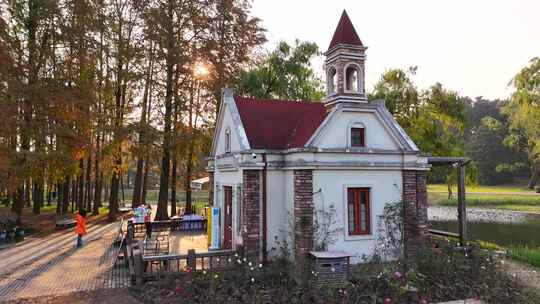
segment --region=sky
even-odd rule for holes
[[[384,71],[393,68],[419,67],[414,80],[419,88],[424,89],[438,82],[462,95],[474,98],[480,96],[491,99],[508,97],[512,89],[508,85],[513,76],[533,58],[540,56],[540,0],[358,0],[254,0],[252,10],[253,15],[261,18],[269,41],[265,47],[270,49],[280,40],[293,41],[297,39],[316,42],[322,52],[327,49],[342,11],[346,10],[363,44],[367,46],[366,79],[367,90],[371,90]],[[322,76],[322,58],[313,62],[313,68]]]

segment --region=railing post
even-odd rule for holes
[[[191,271],[196,271],[196,254],[195,249],[189,249],[188,252],[187,262],[187,266],[191,268]]]
[[[457,169],[458,181],[458,229],[460,237],[461,246],[466,246],[467,240],[468,242],[467,221],[466,201],[465,194],[466,196],[465,187],[465,168],[463,164],[460,164]]]
[[[132,220],[128,220],[127,229],[127,244],[131,244],[132,241],[134,237],[134,231],[133,222]]]

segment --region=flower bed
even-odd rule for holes
[[[168,277],[161,281],[148,283],[141,288],[131,288],[132,295],[146,303],[385,303],[430,303],[471,298],[480,299],[488,303],[540,303],[540,297],[526,291],[501,269],[501,261],[479,250],[464,251],[445,241],[431,243],[414,261],[390,263],[378,263],[376,259],[353,268],[351,281],[340,288],[313,288],[309,282],[299,284],[290,270],[295,268],[284,259],[278,259],[266,267],[239,256],[236,260],[238,266],[235,270],[212,273],[193,273],[188,270],[184,273]]]

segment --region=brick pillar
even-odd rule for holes
[[[209,194],[208,202],[209,206],[213,206],[214,204],[214,186],[215,188],[214,181],[214,172],[208,172],[209,176],[208,192]]]
[[[262,232],[261,224],[261,187],[262,183],[261,178],[261,170],[244,170],[243,173],[243,223],[246,229],[242,228],[244,249],[247,255],[259,258],[261,250],[261,230]]]
[[[427,236],[428,215],[427,212],[428,207],[427,202],[427,171],[416,171],[416,189],[418,217],[418,223],[420,236],[423,238]]]
[[[422,245],[427,232],[427,196],[426,175],[426,171],[416,171],[406,170],[402,172],[403,176],[403,194],[404,216],[405,223],[404,232],[405,245],[404,252],[406,257],[414,257]]]
[[[293,174],[294,190],[294,224],[295,260],[299,271],[304,270],[306,265],[305,260],[309,251],[313,250],[313,215],[314,211],[313,196],[313,175],[312,170],[294,170]]]

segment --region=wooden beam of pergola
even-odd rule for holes
[[[458,183],[458,226],[459,238],[462,246],[465,246],[468,240],[467,221],[467,214],[465,196],[465,166],[471,161],[469,158],[461,157],[428,157],[428,163],[434,166],[451,166],[457,169]]]

